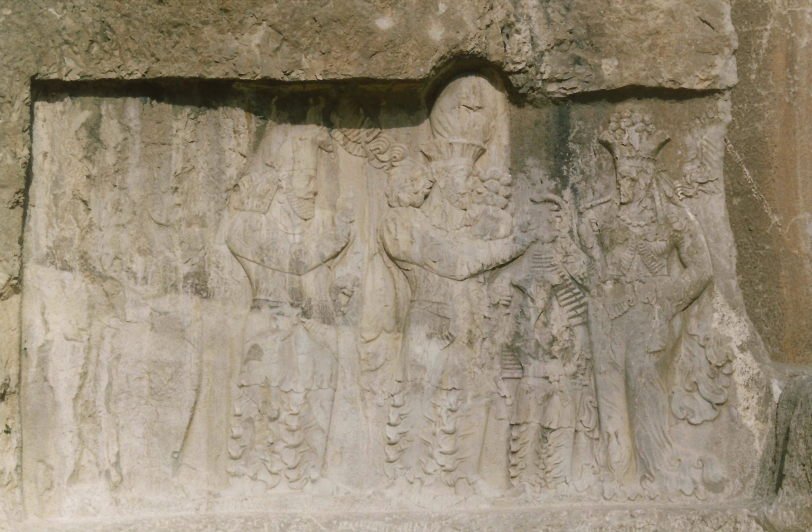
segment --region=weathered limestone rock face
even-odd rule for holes
[[[805,530],[812,524],[812,430],[812,378],[806,376],[793,378],[787,385],[778,405],[775,435],[773,449],[765,466],[764,487],[777,495],[760,519],[760,523],[770,530]]]
[[[733,16],[739,36],[738,66],[741,80],[733,92],[734,111],[729,136],[727,166],[729,203],[733,225],[743,230],[734,231],[739,255],[739,274],[749,313],[774,359],[797,364],[812,364],[812,197],[812,153],[809,149],[812,139],[812,67],[809,43],[812,38],[812,6],[804,0],[775,3],[761,0],[735,0],[733,4]]]
[[[811,419],[803,407],[808,379],[793,381],[775,410],[788,373],[772,366],[744,310],[727,207],[724,169],[737,45],[727,2],[472,2],[310,2],[303,6],[245,1],[190,10],[179,3],[119,7],[88,1],[51,8],[4,8],[2,22],[17,39],[34,30],[44,39],[9,56],[7,122],[12,141],[3,153],[10,197],[4,216],[2,322],[9,339],[1,349],[6,376],[0,396],[7,427],[0,437],[3,506],[10,528],[191,530],[488,528],[613,529],[620,527],[751,530],[804,525]]]
[[[259,509],[283,500],[290,509],[306,510],[315,496],[329,509],[360,509],[362,502],[394,510],[556,502],[577,504],[724,501],[748,495],[763,443],[766,382],[746,345],[748,329],[730,305],[732,258],[721,186],[722,141],[730,104],[723,94],[675,102],[648,98],[529,107],[509,102],[500,76],[484,67],[436,81],[433,98],[393,83],[385,89],[315,87],[207,96],[206,88],[161,88],[160,98],[46,87],[34,105],[33,162],[23,261],[23,489],[27,511],[35,515],[75,517],[209,507]]]

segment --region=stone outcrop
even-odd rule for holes
[[[760,518],[760,522],[767,530],[808,530],[812,525],[812,430],[812,376],[795,376],[789,382],[780,398],[777,409],[774,441],[770,443],[771,451],[766,457],[764,478],[762,487],[770,501]]]
[[[0,164],[0,320],[6,340],[0,346],[0,510],[10,528],[157,529],[370,528],[527,527],[779,530],[805,527],[809,488],[809,381],[769,359],[804,361],[802,335],[771,323],[756,299],[790,300],[751,264],[737,267],[737,250],[749,257],[770,238],[747,236],[762,220],[739,205],[743,174],[764,211],[784,223],[738,144],[745,105],[755,102],[750,79],[737,85],[735,21],[747,18],[726,1],[358,1],[153,3],[80,0],[55,5],[14,3],[0,8],[3,55]],[[789,333],[798,351],[774,355]],[[802,279],[801,267],[778,265],[789,279]],[[786,327],[803,329],[800,315]],[[791,245],[785,232],[775,246]]]

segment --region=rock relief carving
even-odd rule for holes
[[[724,143],[725,127],[714,111],[709,111],[694,120],[687,140],[688,154],[687,161],[683,167],[683,178],[674,185],[675,193],[682,198],[695,197],[699,192],[710,193],[717,193],[722,190],[717,178],[723,174],[722,169],[725,147]]]
[[[339,159],[352,175],[352,199],[356,212],[356,245],[348,254],[352,258],[342,267],[347,271],[359,272],[354,283],[356,294],[352,311],[344,320],[341,358],[344,369],[343,382],[339,382],[339,402],[342,396],[349,399],[339,404],[336,432],[330,450],[333,477],[341,484],[352,487],[379,486],[384,476],[383,468],[385,448],[380,429],[386,422],[386,404],[392,392],[401,340],[401,329],[408,300],[408,286],[398,268],[379,243],[377,231],[387,210],[386,183],[410,165],[407,146],[395,140],[404,136],[384,131],[358,98],[347,98],[336,103],[329,111],[330,135],[338,147]],[[356,464],[361,461],[377,464],[362,476],[358,475]]]
[[[400,274],[409,286],[407,308],[398,321],[403,327],[397,354],[389,353],[397,366],[386,373],[392,381],[384,389],[389,402],[371,407],[382,410],[384,470],[395,482],[405,480],[416,486],[444,486],[458,493],[498,491],[513,488],[541,495],[601,490],[605,498],[699,496],[722,489],[725,481],[712,456],[675,442],[670,426],[679,420],[695,426],[715,420],[727,399],[731,356],[711,330],[712,265],[702,228],[681,202],[688,190],[671,184],[655,165],[658,153],[669,140],[644,113],[630,112],[614,115],[600,140],[612,156],[616,175],[616,195],[579,204],[570,192],[541,194],[529,206],[513,199],[513,180],[505,167],[484,156],[499,149],[494,138],[505,113],[499,91],[483,76],[463,76],[450,83],[440,94],[429,115],[430,141],[412,153],[369,124],[330,133],[346,151],[367,159],[373,167],[386,172],[386,210],[372,225],[379,224],[378,269],[368,267],[361,284],[396,286]],[[713,157],[700,141],[688,157],[710,173]]]
[[[511,478],[516,485],[537,491],[575,489],[582,491],[594,483],[596,470],[595,453],[598,435],[598,417],[595,399],[588,320],[588,302],[585,286],[588,281],[589,259],[579,247],[574,233],[572,203],[554,194],[545,194],[534,200],[541,206],[536,214],[543,221],[538,229],[540,239],[525,253],[526,273],[512,281],[524,296],[520,312],[523,334],[518,346],[522,370],[517,389],[511,424]]]
[[[424,159],[407,167],[410,173],[395,180],[388,196],[391,208],[380,229],[381,244],[409,280],[410,298],[400,355],[401,373],[395,377],[400,385],[392,397],[385,431],[387,460],[391,475],[424,485],[446,486],[463,493],[477,488],[479,484],[506,487],[508,419],[500,375],[500,358],[480,349],[484,339],[480,324],[488,303],[483,274],[515,259],[527,248],[532,237],[515,226],[509,204],[511,182],[505,168],[482,168],[477,164],[490,147],[496,124],[505,119],[501,93],[483,76],[466,76],[455,79],[440,93],[430,115],[432,142],[422,150]],[[482,456],[494,456],[497,463],[501,454],[506,463],[483,466]]]
[[[252,303],[244,328],[244,338],[229,446],[230,474],[260,481],[272,488],[281,483],[292,489],[299,489],[322,476],[336,384],[337,323],[354,293],[353,280],[343,279],[334,284],[329,264],[350,243],[352,217],[346,208],[336,212],[336,198],[321,198],[320,189],[325,183],[333,144],[326,130],[318,125],[275,126],[266,136],[230,201],[235,212],[228,230],[227,245],[242,265],[251,283]]]
[[[585,201],[574,188],[548,183],[543,193],[525,194],[528,184],[509,174],[506,97],[499,84],[486,76],[466,75],[454,79],[440,92],[425,121],[387,132],[366,115],[338,107],[327,122],[323,108],[313,103],[305,123],[269,125],[227,202],[224,255],[247,276],[251,289],[232,388],[229,392],[227,466],[233,485],[257,487],[255,492],[309,489],[316,484],[346,488],[362,460],[370,466],[364,486],[393,488],[395,493],[506,496],[535,501],[549,498],[666,499],[723,491],[726,482],[710,453],[680,439],[673,426],[700,427],[715,421],[728,401],[731,354],[712,330],[713,271],[704,231],[682,201],[699,195],[718,173],[714,141],[720,129],[712,115],[700,117],[688,136],[684,183],[671,184],[657,160],[668,139],[644,113],[633,111],[613,115],[600,139],[614,168],[613,195]],[[112,486],[120,484],[116,435],[103,437],[113,456],[108,467]],[[174,377],[168,372],[155,387],[165,391]],[[123,412],[133,401],[125,396],[116,407]],[[128,378],[114,363],[110,372]],[[596,140],[584,149],[603,150]]]
[[[728,355],[714,348],[710,327],[709,304],[713,275],[710,256],[702,228],[688,210],[667,190],[655,168],[656,157],[669,138],[643,113],[628,111],[614,115],[599,140],[613,156],[616,171],[617,199],[587,212],[581,222],[581,234],[594,265],[591,318],[596,389],[602,449],[599,458],[604,470],[604,491],[606,496],[654,496],[695,495],[705,489],[717,490],[722,480],[710,456],[699,457],[675,444],[669,431],[670,415],[696,425],[714,419],[727,396]]]
[[[364,229],[366,238],[362,239],[366,257],[364,268],[366,273],[360,283],[359,291],[364,302],[357,325],[359,336],[360,363],[363,376],[361,385],[370,396],[370,400],[377,403],[391,368],[392,352],[397,352],[399,344],[393,337],[399,335],[399,325],[403,319],[403,301],[404,282],[398,278],[397,268],[379,244],[376,233],[387,207],[384,183],[409,174],[412,162],[408,157],[409,149],[382,130],[357,102],[343,102],[330,112],[330,135],[342,149],[353,156],[365,159],[372,168],[382,171],[386,175],[372,175],[369,179],[375,181],[367,184]]]
[[[411,295],[402,349],[403,386],[392,398],[385,433],[390,474],[425,484],[437,482],[461,490],[504,485],[502,474],[465,463],[488,448],[508,452],[508,486],[538,493],[582,492],[600,485],[605,498],[698,496],[723,489],[724,479],[713,456],[685,448],[673,440],[670,427],[676,419],[696,426],[715,419],[728,397],[730,354],[709,331],[712,267],[702,228],[679,199],[686,195],[666,181],[654,162],[668,139],[646,115],[631,111],[613,116],[600,141],[612,154],[616,175],[616,197],[600,198],[578,208],[569,193],[541,195],[535,213],[512,205],[509,174],[478,169],[477,160],[487,149],[487,101],[477,97],[477,82],[463,78],[449,85],[437,100],[430,117],[433,141],[422,149],[423,161],[406,161],[390,174],[389,201],[392,210],[382,224],[380,241],[409,280]],[[495,255],[477,253],[482,242],[505,244]],[[494,433],[477,436],[471,418]],[[486,391],[477,397],[465,389],[472,386]],[[477,375],[465,382],[466,370]]]
[[[407,147],[394,141],[378,127],[361,111],[353,112],[349,115],[356,119],[353,123],[347,124],[347,114],[340,112],[343,110],[337,110],[332,115],[335,126],[329,130],[332,138],[350,153],[356,156],[366,158],[374,168],[390,170],[403,161],[409,153]]]

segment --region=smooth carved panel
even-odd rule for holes
[[[725,220],[720,171],[728,101],[712,96],[688,102],[594,102],[538,109],[513,107],[499,78],[491,73],[458,75],[424,97],[409,90],[359,92],[318,90],[241,93],[218,102],[57,93],[35,104],[34,164],[25,242],[24,343],[25,493],[27,506],[36,514],[80,514],[151,508],[251,508],[274,502],[290,507],[391,508],[505,501],[530,505],[549,500],[622,502],[728,498],[740,494],[749,481],[740,450],[758,444],[753,392],[738,385],[754,365],[730,306],[732,254],[716,233]]]

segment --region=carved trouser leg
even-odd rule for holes
[[[573,427],[554,428],[543,428],[541,446],[543,478],[545,488],[554,490],[560,486],[572,484],[572,457],[575,432]]]
[[[667,395],[665,387],[652,359],[654,355],[643,350],[630,350],[627,365],[627,375],[630,403],[632,407],[632,423],[634,431],[639,473],[643,479],[654,481],[658,474],[669,469],[668,459],[672,454],[672,444],[667,432]]]
[[[235,477],[245,477],[263,482],[269,488],[275,487],[281,480],[279,476],[281,469],[271,457],[273,446],[276,439],[276,429],[274,425],[278,422],[279,410],[270,406],[279,402],[270,397],[274,392],[264,380],[250,381],[249,376],[257,371],[258,367],[257,361],[247,361],[242,368],[235,397],[228,450],[231,461],[228,468],[229,474]]]
[[[261,481],[273,488],[283,479],[290,488],[299,489],[320,476],[323,466],[335,388],[335,357],[322,338],[317,338],[311,331],[315,327],[295,316],[281,316],[264,309],[253,309],[249,315],[245,332],[245,349],[233,407],[232,438],[228,449],[232,463],[229,470],[233,476],[244,476]]]
[[[671,483],[678,480],[673,445],[668,432],[668,420],[669,412],[667,387],[660,368],[664,352],[651,353],[646,350],[648,337],[653,325],[649,326],[650,318],[654,315],[653,308],[642,304],[635,307],[617,321],[625,332],[626,372],[627,394],[629,401],[631,424],[635,442],[636,457],[639,479],[645,487],[656,482],[661,490],[672,491]]]
[[[510,447],[510,472],[513,485],[517,487],[529,487],[538,492],[544,484],[543,449],[544,430],[541,423],[542,415],[542,410],[547,392],[548,385],[544,379],[526,376],[521,379],[517,388],[516,403],[512,420]]]
[[[595,486],[597,468],[596,445],[599,438],[598,414],[596,400],[592,383],[591,382],[575,393],[576,413],[572,463],[572,484],[577,491],[581,492]]]
[[[480,425],[485,422],[483,418],[485,403],[483,395],[476,390],[468,364],[472,363],[471,351],[459,344],[453,342],[441,352],[442,362],[438,380],[432,379],[431,407],[426,416],[428,422],[424,435],[427,452],[423,460],[424,470],[428,475],[438,476],[445,485],[458,489],[464,489],[476,483],[477,468],[483,437]]]
[[[620,485],[624,484],[635,478],[636,472],[626,390],[625,359],[625,332],[613,324],[602,308],[598,307],[591,312],[592,336],[596,394],[599,416],[601,448],[600,463],[612,481]]]
[[[447,336],[448,320],[418,308],[412,308],[408,317],[400,357],[401,370],[396,374],[393,393],[388,405],[388,417],[384,429],[386,473],[392,481],[405,479],[410,482],[443,468],[425,457],[429,452],[424,449],[440,438],[446,447],[450,446],[447,435],[435,437],[434,431],[440,430],[428,426],[430,419],[441,425],[443,416],[459,399],[459,393],[438,394],[437,391],[447,353],[445,349],[451,341]]]
[[[466,460],[470,460],[466,451],[470,452],[470,446],[465,446],[463,430],[465,426],[465,418],[468,413],[465,403],[467,394],[462,390],[449,387],[438,387],[432,392],[431,408],[426,411],[426,425],[423,431],[425,450],[420,459],[423,472],[428,478],[428,483],[437,480],[449,487],[456,487],[457,481],[466,480]]]
[[[310,444],[318,458],[310,469],[309,474],[312,479],[323,476],[331,418],[334,402],[335,390],[329,387],[312,389],[307,392],[307,405],[312,416],[313,424],[307,431]]]
[[[254,478],[258,478],[263,467],[258,459],[260,443],[265,435],[263,417],[261,410],[262,394],[264,390],[261,386],[244,383],[239,383],[234,405],[230,436],[228,444],[228,453],[231,460],[229,467],[229,473],[234,476]]]
[[[507,408],[504,398],[494,393],[490,399],[486,399],[484,411],[484,422],[480,424],[479,429],[482,435],[482,443],[478,461],[478,468],[480,476],[488,488],[499,490],[505,490],[510,486],[509,475],[509,450],[510,428],[507,412]]]
[[[541,489],[543,482],[541,461],[542,455],[542,427],[537,423],[523,423],[511,425],[510,460],[510,474],[512,484],[516,487],[527,486],[537,491]]]
[[[294,489],[302,489],[310,479],[309,474],[316,465],[319,457],[315,448],[306,436],[307,428],[313,425],[305,391],[284,390],[274,386],[273,390],[276,397],[272,408],[280,410],[279,417],[272,421],[272,429],[267,453],[263,458],[267,461],[269,470],[274,474],[283,476],[288,486]]]

